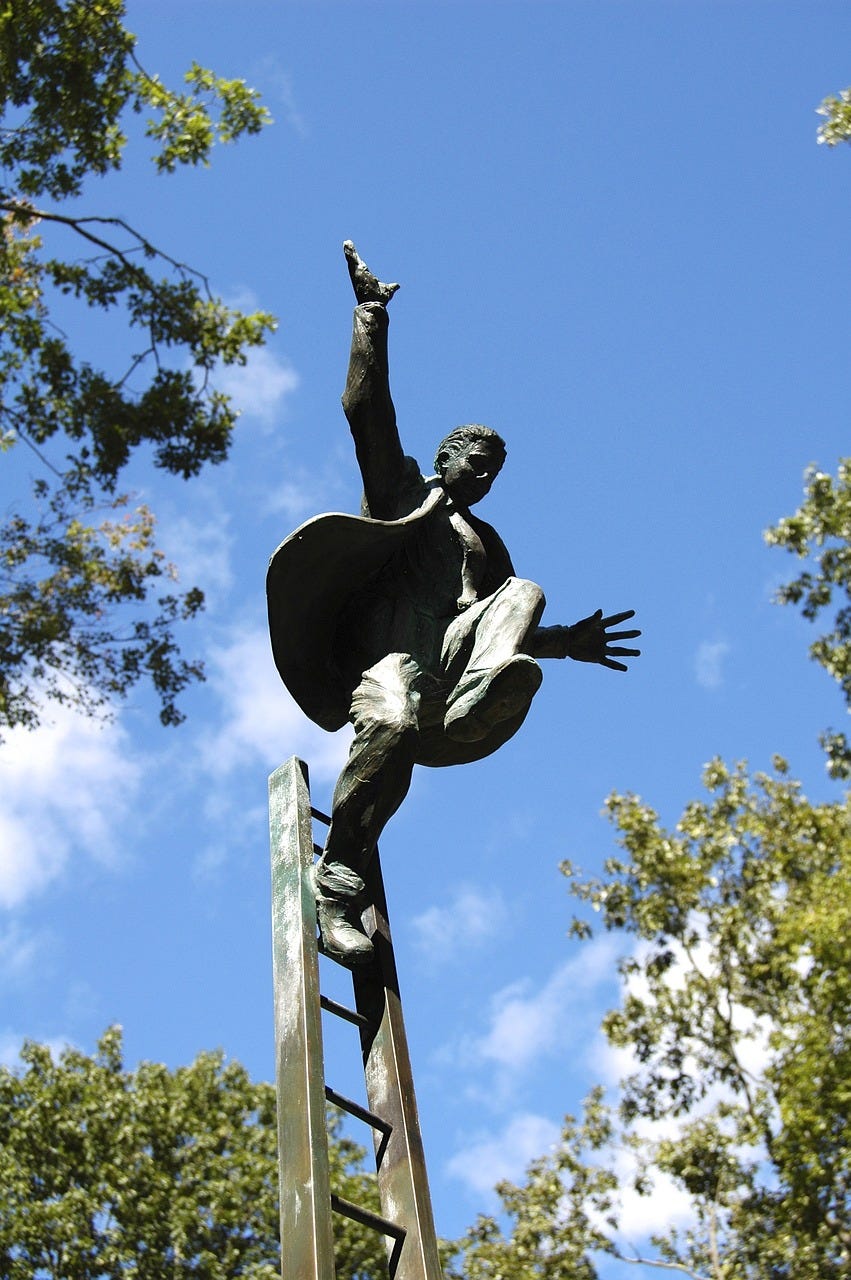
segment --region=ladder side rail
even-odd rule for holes
[[[404,1226],[406,1234],[400,1249],[394,1249],[394,1280],[442,1280],[435,1228],[406,1034],[382,876],[377,849],[368,870],[370,896],[373,904],[364,915],[364,923],[375,947],[375,960],[353,970],[356,1009],[371,1025],[360,1032],[369,1108],[391,1126],[390,1136],[374,1134],[379,1191],[383,1216]]]
[[[274,987],[282,1280],[334,1280],[335,1273],[325,1096],[315,900],[310,873],[314,857],[307,766],[294,756],[270,775],[269,794],[272,882],[273,981]]]

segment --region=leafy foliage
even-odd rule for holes
[[[782,546],[801,559],[810,559],[814,564],[779,590],[776,598],[781,603],[798,605],[804,617],[811,621],[838,602],[831,630],[817,638],[810,647],[810,655],[839,683],[847,706],[851,709],[851,458],[840,459],[836,478],[811,467],[805,475],[805,496],[801,507],[791,516],[781,520],[764,534],[769,545]],[[851,748],[845,734],[830,730],[824,735],[822,741],[828,753],[828,767],[833,777],[851,777]]]
[[[152,598],[158,579],[168,572],[154,548],[153,517],[88,523],[91,512],[110,506],[119,518],[129,499],[116,490],[123,470],[136,452],[150,453],[156,466],[185,479],[226,458],[237,414],[229,399],[214,388],[216,368],[241,363],[275,324],[268,313],[246,314],[226,306],[199,272],[173,258],[122,219],[89,215],[78,208],[88,180],[120,168],[132,117],[146,111],[156,170],[169,174],[179,165],[208,164],[212,145],[259,132],[269,116],[242,80],[222,79],[194,62],[185,76],[186,91],[170,90],[136,61],[134,36],[123,27],[124,0],[10,0],[0,10],[0,447],[27,444],[45,471],[35,487],[32,519],[16,514],[4,532],[4,586],[0,599],[0,726],[37,725],[44,698],[76,702],[90,712],[148,674],[161,698],[164,723],[179,721],[174,695],[202,669],[179,660],[173,625],[202,607],[198,590]],[[64,296],[89,308],[120,313],[135,342],[118,372],[97,368],[76,354],[54,319],[56,300]],[[33,595],[42,597],[38,609],[55,622],[59,638],[44,646],[45,627],[33,624]],[[103,620],[128,606],[141,616],[124,628]],[[77,631],[81,617],[99,619],[96,642]],[[104,596],[104,565],[116,569]]]
[[[622,1000],[602,1024],[611,1044],[627,1051],[633,1068],[622,1083],[617,1113],[605,1107],[600,1089],[590,1095],[581,1125],[569,1117],[556,1150],[531,1165],[523,1184],[497,1188],[510,1229],[506,1235],[494,1218],[482,1218],[456,1246],[454,1280],[594,1280],[601,1255],[706,1280],[839,1280],[851,1274],[851,1041],[847,1032],[851,995],[851,801],[812,805],[778,758],[771,776],[712,762],[703,774],[707,796],[688,805],[674,831],[663,828],[656,814],[635,795],[612,795],[607,804],[623,853],[606,861],[601,877],[586,877],[565,863],[573,895],[599,915],[604,926],[634,940],[621,964]],[[692,1211],[689,1225],[664,1231],[652,1239],[652,1256],[643,1256],[623,1243],[620,1212],[625,1150],[635,1159],[630,1190],[664,1203],[666,1184],[683,1191]],[[573,930],[582,938],[592,933],[583,915]]]
[[[818,143],[835,146],[839,143],[851,141],[851,88],[846,88],[837,96],[827,96],[816,111],[827,119],[819,128],[817,137]]]
[[[613,1230],[616,1224],[612,1213],[616,1183],[613,1173],[595,1159],[613,1140],[611,1117],[603,1105],[601,1090],[589,1097],[581,1123],[571,1116],[565,1118],[560,1142],[554,1152],[533,1162],[522,1186],[505,1181],[497,1186],[502,1212],[511,1227],[508,1235],[493,1216],[481,1215],[467,1234],[453,1245],[446,1272],[448,1280],[594,1280],[596,1273],[588,1253],[611,1248],[606,1229]]]
[[[848,801],[812,805],[778,759],[775,774],[749,776],[743,764],[730,770],[716,759],[704,772],[708,799],[689,804],[674,832],[661,828],[656,814],[636,797],[613,795],[607,803],[626,856],[608,860],[603,878],[585,880],[565,866],[576,894],[601,914],[605,927],[634,935],[639,944],[620,966],[626,983],[623,1004],[604,1019],[609,1041],[632,1052],[637,1067],[623,1084],[622,1116],[626,1124],[677,1120],[677,1136],[645,1145],[645,1160],[674,1179],[691,1197],[700,1229],[680,1240],[672,1231],[658,1242],[663,1258],[711,1277],[765,1277],[821,1280],[848,1275],[851,1264],[851,1050],[846,1023],[851,997],[851,809]]]
[[[123,1068],[120,1029],[107,1030],[94,1057],[69,1049],[56,1062],[47,1047],[29,1042],[24,1048],[22,1070],[0,1069],[0,1273],[9,1280],[100,1280],[108,1275],[136,1280],[162,1280],[163,1276],[211,1280],[273,1280],[280,1275],[275,1105],[272,1085],[252,1083],[243,1068],[215,1053],[202,1053],[190,1066],[171,1071],[161,1064],[144,1062],[132,1073]],[[354,1224],[340,1219],[336,1244],[339,1280],[359,1280],[387,1273],[381,1238]],[[339,1133],[339,1120],[332,1117],[331,1159],[333,1184],[342,1196],[376,1207],[375,1179],[362,1171],[363,1151]]]
[[[838,1280],[851,1275],[851,950],[851,798],[813,805],[778,757],[771,776],[713,761],[704,772],[705,797],[690,803],[673,831],[636,795],[612,795],[606,804],[623,853],[606,861],[601,877],[586,877],[568,863],[562,866],[576,897],[633,945],[620,964],[623,998],[602,1022],[607,1037],[634,1065],[621,1087],[617,1113],[606,1110],[599,1090],[591,1096],[582,1126],[569,1118],[557,1150],[531,1165],[524,1185],[498,1188],[512,1230],[505,1236],[493,1218],[482,1218],[457,1245],[455,1280],[581,1280],[595,1276],[600,1254],[702,1280]],[[797,604],[810,621],[839,604],[830,631],[812,643],[810,654],[835,677],[851,707],[851,459],[845,459],[834,478],[815,470],[808,471],[805,500],[798,511],[767,532],[766,539],[809,561],[811,566],[779,591],[779,602]],[[643,1196],[664,1194],[665,1181],[684,1193],[692,1210],[688,1226],[670,1228],[653,1239],[654,1256],[642,1256],[620,1243],[617,1147],[635,1157],[634,1191]],[[845,735],[830,733],[825,738],[833,775],[847,775],[851,761]],[[588,939],[593,930],[585,915],[573,921],[573,934]]]

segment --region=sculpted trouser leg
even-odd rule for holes
[[[490,596],[474,605],[451,624],[445,636],[442,657],[443,667],[455,687],[447,701],[447,711],[444,723],[447,734],[458,741],[474,741],[482,738],[498,724],[524,714],[542,679],[540,668],[530,654],[531,642],[545,605],[545,596],[534,582],[511,577]]]
[[[391,654],[367,671],[353,694],[351,714],[356,734],[334,792],[331,824],[323,854],[315,872],[321,931],[326,947],[340,957],[353,961],[370,958],[371,945],[361,931],[358,918],[364,890],[363,873],[387,820],[395,813],[409,789],[414,762],[420,695],[415,687],[422,674],[416,662],[409,655]]]

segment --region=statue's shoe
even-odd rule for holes
[[[374,955],[374,946],[358,921],[353,920],[354,909],[341,902],[319,895],[317,899],[317,919],[323,948],[328,955],[347,967],[368,963]]]
[[[460,683],[448,706],[444,721],[444,728],[448,737],[458,742],[473,742],[481,740],[498,725],[525,712],[542,681],[542,670],[531,656],[520,654],[513,657],[490,671],[471,676]]]

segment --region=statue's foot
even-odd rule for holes
[[[319,895],[317,899],[317,917],[322,944],[325,952],[343,965],[349,967],[369,962],[374,954],[374,946],[356,917],[356,909],[344,902]]]
[[[490,671],[469,676],[461,682],[450,700],[444,720],[444,728],[449,738],[460,742],[475,742],[481,740],[500,724],[526,711],[543,678],[540,666],[531,656],[521,654],[513,657]]]
[[[383,283],[369,269],[358,254],[352,241],[347,239],[342,246],[347,260],[349,272],[356,298],[358,303],[376,302],[386,305],[399,288],[398,283]]]

